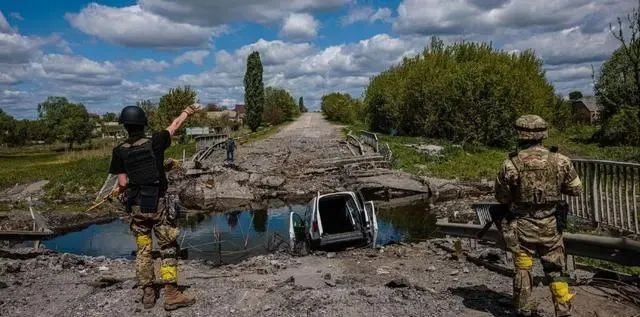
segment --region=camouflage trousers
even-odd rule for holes
[[[135,236],[137,248],[136,263],[136,275],[139,286],[148,286],[152,284],[155,278],[154,263],[152,255],[153,243],[153,238],[152,234],[155,235],[157,243],[160,249],[161,258],[160,275],[164,283],[177,283],[177,259],[178,245],[176,240],[179,235],[179,230],[175,224],[167,220],[165,202],[162,198],[157,213],[141,213],[135,207],[131,214],[131,230]]]
[[[509,220],[504,220],[502,224],[503,236],[507,250],[513,254],[515,270],[515,274],[513,282],[513,302],[517,311],[523,313],[534,311],[537,305],[530,300],[533,283],[531,271],[534,256],[539,256],[541,261],[546,278],[550,286],[557,316],[566,316],[570,309],[570,301],[573,295],[569,294],[565,268],[565,250],[562,235],[557,229],[557,222],[554,216],[544,218],[522,217]]]

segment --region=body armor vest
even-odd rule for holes
[[[132,206],[139,206],[142,212],[156,212],[157,210],[160,193],[159,182],[160,184],[160,177],[152,147],[152,141],[147,138],[142,138],[132,143],[126,142],[120,146],[120,152],[129,181],[126,194],[127,198],[127,210],[130,211]]]
[[[513,164],[518,172],[518,184],[513,189],[513,202],[516,204],[533,206],[540,205],[550,205],[555,204],[562,199],[560,189],[561,188],[558,170],[557,155],[554,151],[534,152],[525,151],[512,155],[511,160]]]

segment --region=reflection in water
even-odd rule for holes
[[[305,206],[295,205],[266,210],[240,211],[222,214],[199,215],[190,215],[178,221],[182,230],[178,242],[183,249],[188,249],[189,259],[207,259],[219,263],[233,263],[254,255],[262,254],[288,243],[289,213],[292,211],[304,215]],[[47,247],[58,251],[95,256],[103,255],[109,257],[131,257],[135,247],[134,239],[130,233],[128,224],[120,220],[111,223],[91,226],[83,230],[66,234],[44,242]],[[377,244],[381,245],[401,241],[413,241],[431,237],[435,229],[435,215],[425,211],[423,207],[413,207],[378,211],[379,234]]]
[[[268,211],[266,210],[255,210],[257,211],[252,211],[252,219],[253,227],[256,232],[266,232],[267,223],[268,219]]]
[[[424,206],[419,205],[383,210],[378,210],[377,214],[379,226],[378,242],[382,244],[403,241],[415,241],[433,237],[436,230],[436,217],[435,213],[426,210]]]

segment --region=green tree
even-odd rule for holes
[[[285,90],[281,88],[267,87],[264,94],[265,102],[262,116],[262,120],[273,125],[282,123],[286,121],[291,121],[300,114],[298,105],[296,105],[294,98]]]
[[[136,102],[136,106],[140,107],[144,111],[146,115],[148,120],[148,124],[149,128],[153,131],[158,131],[164,128],[161,122],[158,117],[158,107],[149,100],[141,100]]]
[[[527,113],[538,114],[550,121],[555,98],[553,87],[545,78],[541,60],[530,51],[514,54],[494,49],[490,44],[465,42],[446,46],[437,38],[432,38],[432,44],[416,57],[406,58],[399,64],[372,78],[364,96],[366,120],[371,129],[388,133],[449,139],[455,142],[465,142],[495,146],[510,146],[514,141],[513,123],[519,115]]]
[[[356,122],[362,106],[360,101],[351,97],[349,94],[344,93],[330,93],[322,97],[321,104],[321,109],[323,113],[328,120],[349,124]]]
[[[10,144],[10,140],[15,131],[15,127],[16,123],[14,118],[6,113],[0,108],[0,144]]]
[[[101,118],[102,121],[105,122],[113,122],[118,121],[118,116],[116,113],[108,112],[104,114],[103,114]]]
[[[195,103],[197,99],[197,92],[189,86],[171,88],[168,93],[161,97],[156,114],[153,119],[155,124],[160,127],[166,127],[171,123],[173,119],[180,115],[181,113],[186,107]],[[183,132],[185,128],[184,127],[179,131]],[[143,105],[148,107],[148,104]]]
[[[598,103],[603,107],[601,114],[601,127],[596,136],[604,144],[638,144],[637,138],[633,135],[637,129],[637,123],[640,119],[640,8],[634,8],[630,14],[623,18],[617,18],[617,28],[610,27],[612,35],[620,42],[620,46],[602,66],[594,88]],[[628,118],[628,116],[636,116],[636,118]]]
[[[263,78],[263,69],[259,53],[257,52],[253,52],[248,56],[246,72],[244,79],[245,94],[246,116],[247,122],[251,130],[255,132],[261,124],[263,108],[265,100]]]
[[[50,96],[44,102],[38,105],[38,111],[40,116],[48,128],[52,132],[51,136],[58,140],[68,143],[70,151],[75,143],[82,143],[90,138],[93,127],[93,123],[84,105],[71,103],[64,97],[56,97]]]
[[[573,91],[569,93],[569,99],[572,100],[577,100],[583,98],[583,96],[582,92],[578,91]]]
[[[299,111],[300,113],[304,113],[308,112],[308,110],[305,106],[304,104],[304,100],[302,96],[299,99],[298,105],[299,107]]]

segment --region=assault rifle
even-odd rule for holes
[[[501,226],[502,220],[510,215],[509,204],[492,204],[488,207],[491,220],[485,224],[481,231],[478,233],[477,238],[481,239],[491,227],[495,223],[498,230],[501,231]],[[570,209],[568,204],[565,200],[560,200],[556,205],[554,214],[556,218],[557,224],[557,229],[560,234],[566,229],[567,225],[567,220]]]

